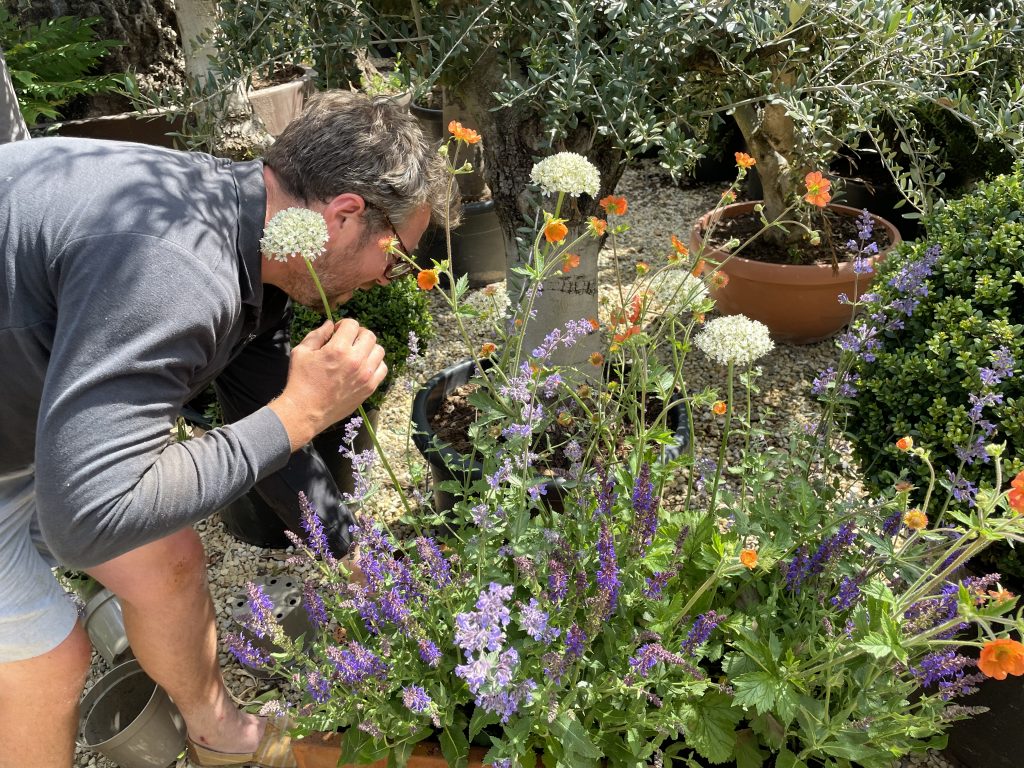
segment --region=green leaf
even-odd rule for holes
[[[469,724],[468,737],[472,741],[484,728],[499,721],[499,716],[493,712],[488,712],[482,708],[478,707],[474,709],[474,712]]]
[[[735,690],[734,702],[738,705],[745,707],[753,707],[760,714],[768,713],[774,708],[777,698],[777,692],[780,682],[775,676],[768,672],[762,670],[739,675],[732,680]]]
[[[877,632],[870,632],[865,635],[863,640],[859,641],[856,646],[878,659],[884,659],[895,654],[895,650],[888,638]]]
[[[807,768],[806,763],[798,758],[798,757],[787,749],[782,749],[776,757],[775,768]]]
[[[737,768],[761,768],[767,755],[760,748],[757,737],[751,729],[742,729],[736,732],[735,756]]]
[[[466,768],[468,764],[469,743],[462,729],[449,727],[443,730],[439,739],[442,752],[448,765],[454,768]]]
[[[743,717],[742,710],[732,707],[730,697],[724,694],[713,692],[707,694],[700,700],[681,713],[685,729],[687,742],[701,755],[714,763],[725,762],[733,757],[735,739],[734,732],[736,726]]]
[[[570,717],[568,713],[561,713],[550,726],[552,733],[561,741],[567,756],[593,759],[599,758],[603,756],[579,721]]]

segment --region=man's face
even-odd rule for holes
[[[376,285],[386,285],[389,281],[385,274],[398,257],[386,253],[386,242],[395,236],[410,249],[415,249],[429,222],[430,216],[429,206],[425,206],[396,226],[394,233],[387,226],[371,229],[363,214],[359,223],[359,231],[328,245],[327,252],[312,263],[332,307],[348,300],[356,290],[366,290]],[[286,290],[295,301],[311,308],[322,309],[322,300],[304,264],[303,269],[294,271],[294,284]]]

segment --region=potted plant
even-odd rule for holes
[[[1023,621],[1011,615],[1016,599],[989,594],[992,578],[959,578],[961,564],[996,540],[1024,541],[1024,493],[1007,487],[1001,448],[993,446],[994,482],[978,507],[935,527],[938,514],[927,502],[912,508],[906,488],[863,497],[850,488],[857,478],[836,450],[831,425],[847,392],[827,386],[824,418],[817,430],[796,430],[787,449],[765,449],[751,432],[755,362],[774,346],[764,325],[737,315],[705,321],[681,295],[683,310],[646,331],[644,287],[622,281],[619,303],[596,329],[586,319],[551,331],[544,346],[526,350],[516,329],[467,354],[496,360],[479,378],[483,418],[473,436],[483,447],[483,478],[438,527],[405,497],[398,521],[362,515],[355,531],[365,583],[348,584],[346,568],[331,556],[317,519],[307,507],[305,553],[315,563],[306,594],[320,596],[315,618],[324,630],[310,646],[289,645],[261,594],[254,594],[250,630],[273,638],[285,651],[273,657],[238,643],[231,650],[243,663],[287,670],[295,691],[274,706],[296,717],[295,756],[329,745],[336,766],[386,761],[411,766],[417,747],[433,739],[448,765],[467,765],[474,746],[486,750],[481,762],[502,768],[533,768],[541,753],[545,764],[584,766],[686,765],[735,761],[742,765],[890,768],[893,758],[939,744],[946,724],[964,715],[949,702],[976,685],[975,648],[982,676],[1024,675]],[[673,398],[677,387],[688,409],[708,409],[721,420],[721,441],[668,461],[656,460],[669,436],[662,418],[638,418],[642,403]],[[551,350],[584,334],[595,334],[606,342],[604,363],[619,361],[622,377],[591,405],[579,387],[599,387],[579,370],[552,365]],[[549,267],[574,269],[574,251],[556,207],[544,213],[528,267],[528,285],[554,278]],[[558,509],[533,479],[542,454],[567,454],[577,483]],[[690,394],[685,388],[686,356],[693,348],[723,367],[727,387]],[[674,251],[642,273],[678,271],[701,302],[694,265]],[[449,298],[455,323],[474,321],[463,283],[453,282]],[[593,232],[620,229],[626,201],[612,198],[603,204],[612,221],[592,221]],[[563,418],[576,432],[555,443],[537,444],[546,422]],[[977,627],[959,655],[947,646],[965,622]],[[900,441],[907,462],[929,462],[927,448]],[[437,290],[438,276],[432,268],[416,277],[422,289]],[[571,179],[555,192],[575,194]],[[671,501],[668,488],[686,489]]]

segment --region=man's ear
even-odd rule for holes
[[[362,221],[362,215],[366,207],[366,203],[360,195],[353,193],[345,193],[335,197],[329,201],[323,209],[322,214],[328,225],[328,230],[332,235],[348,234],[351,227],[356,227],[351,234],[358,234]]]

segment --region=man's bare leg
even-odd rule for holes
[[[122,605],[128,637],[135,656],[148,675],[166,690],[181,712],[193,741],[212,749],[229,752],[252,752],[258,744],[265,721],[237,709],[226,688],[219,667],[214,609],[207,581],[205,553],[198,535],[189,528],[136,549],[87,571],[117,595]]]
[[[70,768],[73,761],[75,736],[78,728],[79,703],[91,661],[91,647],[83,628],[77,623],[70,635],[52,651],[30,659],[0,664],[0,768]],[[44,723],[46,727],[41,732],[40,725]]]

